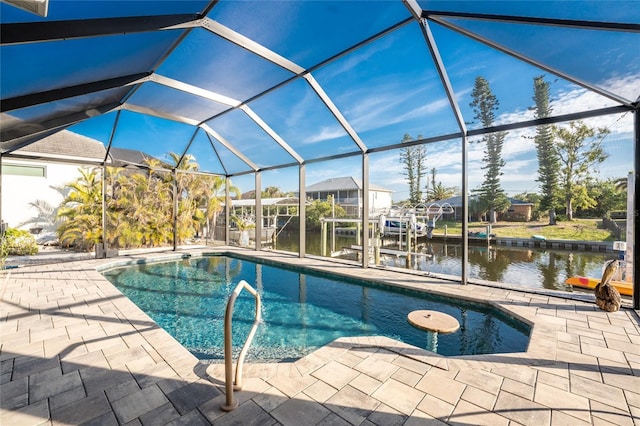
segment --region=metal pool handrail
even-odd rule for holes
[[[226,404],[221,407],[223,411],[232,411],[239,405],[233,398],[233,390],[240,390],[242,387],[242,368],[246,354],[255,334],[257,327],[261,320],[261,303],[260,296],[256,290],[243,279],[237,285],[232,293],[229,297],[225,313],[224,332],[225,383],[226,395]],[[244,345],[239,355],[236,367],[235,381],[232,382],[233,369],[232,360],[232,317],[235,300],[244,288],[254,296],[256,302],[255,317],[254,323],[248,335]]]

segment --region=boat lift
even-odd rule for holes
[[[417,212],[422,212],[426,213],[427,223],[427,237],[430,238],[432,237],[432,233],[436,226],[437,221],[441,218],[443,214],[454,214],[455,212],[454,208],[448,203],[443,203],[441,204],[434,202],[426,206],[423,204],[419,204],[413,209]],[[428,218],[431,216],[431,219]]]
[[[375,218],[370,218],[368,227],[373,234],[372,246],[367,249],[360,246],[360,240],[362,223],[361,219],[349,218],[321,218],[321,252],[322,256],[327,256],[327,223],[356,223],[356,244],[348,249],[365,253],[373,251],[375,264],[379,264],[380,254],[385,250],[381,250],[381,238],[385,236],[397,236],[399,240],[399,247],[403,247],[403,234],[406,239],[406,250],[392,251],[397,255],[401,254],[407,256],[408,264],[412,254],[427,256],[420,253],[412,253],[411,247],[417,247],[417,237],[422,236],[430,238],[438,220],[445,214],[455,213],[453,207],[448,203],[432,203],[428,205],[419,204],[411,208],[392,207],[388,212],[389,216],[382,214]],[[335,255],[335,239],[332,238],[331,256]]]
[[[384,218],[384,231],[385,235],[397,235],[401,238],[402,233],[406,233],[406,229],[409,227],[415,237],[423,235],[430,239],[437,222],[444,214],[451,214],[455,213],[454,208],[448,203],[439,203],[434,202],[429,204],[420,203],[413,207],[404,207],[392,206],[387,213],[380,216]],[[380,222],[383,223],[381,218]]]

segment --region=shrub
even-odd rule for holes
[[[5,255],[32,255],[38,253],[38,246],[34,236],[25,230],[20,230],[13,228],[8,228],[2,240],[2,247],[1,252]]]

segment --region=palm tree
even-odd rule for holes
[[[443,200],[451,197],[455,195],[455,188],[446,187],[440,182],[436,183],[438,184],[433,185],[432,189],[428,190],[429,197],[429,201],[434,201]]]
[[[280,189],[279,187],[273,186],[267,186],[262,192],[262,197],[265,198],[274,198],[281,197],[284,195]]]
[[[223,211],[225,178],[220,176],[208,176],[202,178],[200,182],[202,186],[199,199],[198,206],[204,210],[204,218],[207,230],[207,238],[214,238],[215,225],[217,221],[218,214]],[[231,185],[229,189],[236,197],[240,197],[240,188]]]
[[[101,218],[102,208],[102,197],[101,178],[97,168],[87,169],[79,168],[81,176],[74,182],[67,184],[69,191],[58,210],[58,217],[62,222],[56,231],[61,244],[67,246],[74,246],[81,249],[90,250],[102,240],[102,222]]]
[[[200,168],[192,155],[187,155],[182,160],[172,152],[171,157],[177,165],[175,180],[170,173],[161,171],[161,161],[152,158],[146,160],[148,169],[144,171],[107,168],[107,215],[108,221],[106,239],[109,246],[121,248],[162,246],[173,242],[174,184],[178,198],[176,243],[193,236],[197,230],[207,226],[209,236],[213,236],[217,216],[223,209],[225,178],[218,176],[207,176],[196,173]],[[102,198],[100,172],[96,169],[89,171],[81,170],[81,177],[74,183],[67,185],[69,193],[60,207],[58,217],[64,221],[59,228],[58,234],[62,243],[89,249],[102,240]],[[232,185],[229,190],[239,196],[240,190]]]
[[[204,225],[206,221],[205,214],[199,207],[198,202],[204,195],[202,192],[207,189],[203,184],[204,176],[194,173],[199,171],[200,168],[194,156],[190,154],[185,155],[181,158],[178,154],[172,153],[168,153],[171,159],[176,172],[175,176],[176,192],[178,199],[177,226],[177,236],[178,242],[182,242],[189,238],[193,237]]]
[[[149,169],[145,172],[138,171],[131,173],[116,173],[111,181],[113,197],[109,202],[109,221],[116,226],[109,229],[110,244],[119,247],[157,246],[167,244],[173,240],[173,210],[171,178],[154,169],[160,165],[159,159],[147,159]]]

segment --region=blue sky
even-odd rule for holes
[[[459,131],[418,23],[410,22],[358,49],[314,69],[311,74],[369,149],[400,142],[404,135],[430,137]],[[303,68],[311,67],[358,42],[411,16],[400,0],[367,2],[361,1],[262,2],[220,1],[208,18],[256,42]],[[436,23],[430,25],[467,128],[477,128],[469,103],[475,77],[486,77],[500,103],[496,124],[512,123],[533,118],[533,77],[544,74],[551,85],[552,105],[555,113],[569,113],[615,105],[614,101],[457,33]],[[602,87],[621,98],[636,99],[640,85],[639,35],[635,33],[565,29],[453,19],[449,22],[523,53],[535,61],[546,62],[575,79]],[[2,97],[21,95],[26,90],[48,90],[60,80],[65,86],[149,69],[177,35],[170,30],[157,34],[129,34],[92,39],[52,42],[29,46],[2,46]],[[157,74],[191,84],[235,100],[245,100],[295,75],[203,29],[195,29],[157,69]],[[248,103],[248,107],[304,159],[357,151],[357,146],[305,80],[297,79]],[[593,2],[419,2],[423,8],[504,13],[527,11],[528,15],[621,22],[640,22],[640,10],[634,2],[605,1]],[[169,152],[182,152],[195,133],[195,127],[147,116],[133,111],[121,112],[113,146],[142,150],[161,159]],[[206,123],[261,168],[295,161],[244,113],[238,109]],[[114,16],[123,11],[132,14],[197,12],[206,2],[135,1],[131,2],[77,2],[50,0],[50,18]],[[203,120],[227,109],[226,105],[149,82],[128,99],[134,109],[155,107],[164,113]],[[517,130],[508,133],[502,154],[506,163],[502,184],[509,194],[536,191],[537,165],[531,130]],[[601,177],[622,177],[632,168],[632,116],[628,114],[588,120],[589,125],[609,128],[611,133],[603,142],[609,157],[600,168]],[[437,168],[437,180],[448,186],[461,187],[460,141],[456,140],[428,145],[427,169]],[[408,190],[396,150],[370,156],[370,182],[393,190],[396,201],[408,197]],[[361,175],[359,157],[307,165],[308,185],[330,177]],[[188,153],[194,154],[204,171],[223,170],[202,130],[197,132]],[[112,113],[69,128],[107,143],[116,114]],[[297,168],[262,173],[262,185],[297,191]],[[469,145],[469,182],[471,189],[482,183],[482,145],[474,142]],[[219,142],[214,143],[230,174],[249,169]],[[2,22],[41,19],[1,4]],[[238,176],[232,180],[244,190],[253,189],[253,177]],[[19,119],[40,115],[43,108],[29,108],[14,112]],[[56,109],[70,108],[72,99],[47,106]]]

